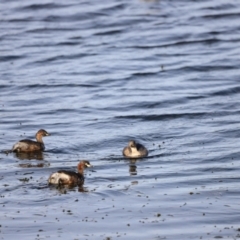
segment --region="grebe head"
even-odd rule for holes
[[[134,140],[130,140],[128,144],[129,147],[132,148],[136,148],[136,142]]]
[[[92,167],[92,166],[89,161],[85,160],[81,160],[83,161],[80,161],[78,165],[78,169],[81,168],[82,169],[83,168]]]
[[[42,129],[41,129],[36,133],[36,137],[39,136],[50,136],[50,135],[46,130]]]

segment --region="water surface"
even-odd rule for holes
[[[240,135],[239,108],[240,96],[239,75],[240,30],[239,26],[240,4],[237,0],[222,1],[218,0],[202,1],[160,1],[120,0],[95,2],[87,1],[20,1],[13,0],[0,2],[0,40],[1,44],[0,69],[0,137],[1,151],[10,149],[15,142],[24,138],[33,139],[37,129],[44,128],[53,135],[44,139],[46,151],[41,154],[0,154],[0,177],[1,181],[0,198],[1,219],[0,234],[2,239],[46,239],[50,238],[91,239],[239,239],[239,181],[240,159],[238,139]],[[85,171],[86,180],[83,188],[59,189],[47,185],[48,175],[60,169],[75,170],[79,159],[88,159],[94,167]],[[149,149],[149,157],[132,161],[124,158],[121,151],[130,139],[138,140]]]

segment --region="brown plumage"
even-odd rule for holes
[[[89,162],[89,161],[84,160],[80,162],[79,163],[77,167],[78,172],[69,171],[65,170],[61,170],[57,172],[51,174],[48,180],[49,185],[50,184],[58,185],[62,186],[61,185],[78,186],[83,184],[84,182],[84,169],[87,167],[92,167],[92,166]]]
[[[43,151],[45,148],[42,138],[42,137],[51,135],[46,131],[44,129],[40,129],[36,134],[35,136],[37,141],[29,140],[30,139],[25,139],[21,140],[15,144],[14,145],[12,149],[13,152],[28,152],[39,151]]]

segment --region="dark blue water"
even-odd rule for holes
[[[239,151],[240,121],[240,77],[240,29],[239,24],[240,2],[236,0],[191,1],[187,0],[173,1],[144,0],[70,1],[31,1],[1,0],[0,5],[0,140],[1,149],[0,160],[0,233],[1,239],[56,239],[60,238],[75,239],[211,239],[239,239],[240,155]],[[75,170],[79,159],[89,160],[94,167],[85,171],[86,178],[84,188],[58,189],[47,185],[48,175],[59,169]],[[25,138],[33,138],[39,128],[43,128],[53,135],[44,139],[46,151],[38,155],[19,155],[2,153],[19,140]],[[137,139],[149,149],[149,157],[139,160],[129,160],[122,157],[122,149],[130,139]]]

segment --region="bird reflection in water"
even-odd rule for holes
[[[56,190],[56,189],[62,194],[68,194],[66,193],[70,191],[79,192],[86,193],[90,191],[85,187],[82,185],[75,187],[77,186],[71,186],[65,185],[66,186],[61,185],[63,186],[59,185],[57,186],[51,185],[50,187],[49,185],[50,189],[54,189]]]
[[[42,161],[38,163],[34,162],[28,163],[30,162],[25,163],[21,163],[20,162],[19,167],[26,168],[33,168],[35,167],[42,168],[46,166],[49,166],[49,163],[47,163],[40,160],[44,160],[44,156],[42,152],[40,151],[36,151],[34,152],[16,152],[15,155],[18,159],[23,160],[38,160]]]
[[[29,163],[22,163],[24,164],[19,164],[19,167],[26,168],[36,168],[34,167],[42,168],[46,166],[46,164],[42,163],[35,164]]]
[[[44,160],[43,152],[39,151],[34,151],[36,152],[16,152],[15,155],[18,159],[23,160]]]
[[[137,159],[131,159],[129,162],[129,171],[130,175],[137,175],[137,166],[136,165]]]
[[[78,192],[89,192],[87,188],[82,186],[79,186],[78,188]]]

